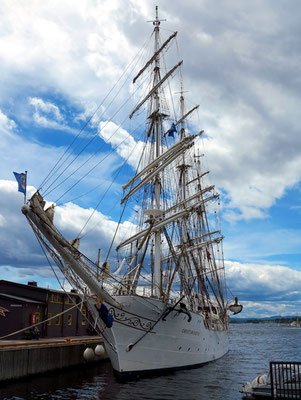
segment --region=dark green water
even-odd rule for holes
[[[243,398],[239,392],[243,383],[252,380],[258,375],[266,372],[269,367],[269,361],[301,361],[301,328],[295,328],[273,324],[232,324],[230,328],[230,351],[221,359],[197,369],[184,371],[179,371],[169,375],[143,379],[126,383],[120,383],[115,379],[109,362],[97,365],[85,365],[75,369],[45,375],[0,387],[0,400],[29,400],[33,399],[62,400],[94,400],[98,399],[125,400],[181,399],[186,400],[235,400]]]

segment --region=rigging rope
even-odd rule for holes
[[[58,317],[58,316],[62,315],[75,308],[78,308],[78,304],[75,304],[75,305],[57,314],[56,315],[42,321],[31,325],[21,329],[13,332],[4,336],[0,337],[0,340],[2,340],[6,338],[14,335],[25,331],[31,328],[38,326],[47,322]]]
[[[66,191],[55,201],[57,202],[63,197],[78,184],[86,177],[97,167],[107,158],[116,151],[118,147],[122,145],[125,141],[131,137],[131,134],[127,134],[129,135],[125,138],[118,144],[107,154],[98,162],[85,174],[76,182]],[[97,149],[95,153],[91,156],[79,167],[74,171],[67,177],[58,185],[48,193],[48,194],[52,192],[54,190],[60,185],[67,180],[81,168],[91,160],[103,145],[98,149]],[[121,125],[114,132],[110,137],[109,139],[111,139],[113,135],[117,132]],[[142,125],[140,125],[132,132],[135,132]]]
[[[59,284],[63,291],[68,297],[72,302],[73,300],[70,295],[66,292],[64,287],[62,285],[59,278],[50,261],[44,248],[42,244],[43,243],[41,239],[37,233],[35,229],[33,229],[35,235],[44,254],[47,260],[49,265],[53,272]],[[100,329],[100,328],[97,324],[97,330],[95,326],[96,324],[88,318],[88,315],[85,315],[85,317],[90,326],[91,326],[99,333],[97,334],[101,334],[108,344],[113,348],[113,346],[109,339],[106,337],[105,333],[106,327],[103,328],[105,329]],[[80,307],[77,303],[74,307],[71,308],[77,307],[77,308],[82,315],[82,307],[86,293],[83,293],[83,295]],[[33,226],[32,225],[31,221],[27,218],[31,226]],[[47,322],[49,320],[47,320],[43,322]]]
[[[72,153],[70,153],[66,160],[54,171],[55,169],[66,154],[90,122],[109,96],[110,95],[134,62],[135,59],[137,58],[136,62],[129,74],[130,75],[136,66],[139,61],[139,54],[143,52],[146,47],[147,43],[151,40],[150,36],[145,42],[133,59],[127,66],[121,75],[99,105],[93,114],[89,118],[87,122],[84,125],[68,147],[45,178],[39,186],[39,191],[42,187],[51,177],[51,173],[53,177],[54,175],[62,166],[67,160]],[[116,97],[118,92],[109,105],[109,106]],[[127,78],[121,88],[123,87],[128,78]],[[74,152],[79,145],[72,151]]]
[[[115,182],[119,174],[122,170],[128,161],[135,149],[138,143],[136,143],[132,150],[121,166],[117,171],[114,177],[114,178],[95,207],[92,213],[80,231],[77,236],[77,238],[82,238],[86,236],[87,234],[87,232],[83,235],[80,237],[80,235],[92,217],[95,212],[98,208],[100,204],[111,187]],[[91,232],[94,228],[93,228],[89,231]]]
[[[102,149],[105,145],[105,143],[102,144],[83,164],[74,171],[66,178],[62,181],[56,186],[53,189],[49,190],[53,185],[59,178],[74,162],[82,153],[94,140],[97,137],[99,137],[99,133],[107,126],[118,113],[131,98],[135,93],[135,91],[119,108],[113,115],[105,124],[90,140],[73,159],[65,168],[53,182],[46,188],[44,192],[44,196],[48,195],[52,192],[64,182],[70,178],[76,172],[81,168]],[[107,140],[110,140],[120,128],[123,122],[127,121],[128,115],[122,122],[119,126],[114,132]],[[140,88],[139,86],[136,91]]]

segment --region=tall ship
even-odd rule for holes
[[[102,337],[114,371],[120,376],[196,367],[222,357],[228,350],[228,311],[238,312],[241,308],[237,301],[230,306],[227,297],[221,232],[218,211],[220,201],[214,185],[208,183],[208,170],[203,168],[202,137],[205,131],[196,129],[191,119],[198,106],[187,109],[181,78],[179,90],[175,86],[175,77],[181,75],[183,61],[178,61],[170,68],[166,66],[168,53],[176,40],[177,32],[169,36],[164,42],[161,38],[158,11],[156,6],[156,15],[153,21],[152,52],[143,67],[134,74],[133,91],[141,96],[128,116],[131,121],[144,119],[144,127],[140,128],[143,138],[135,152],[135,170],[122,187],[121,211],[111,243],[102,264],[93,261],[81,251],[80,237],[66,238],[57,228],[55,222],[56,202],[46,206],[47,195],[42,184],[22,209],[48,260],[55,263],[62,275],[86,302],[93,327]],[[51,178],[57,183],[55,175],[59,168],[64,172],[70,163],[72,153],[69,147],[63,155],[68,160],[66,165],[61,158],[56,169],[52,170],[44,182],[49,183]],[[130,216],[131,232],[124,236],[124,221]],[[174,105],[177,97],[179,106]],[[99,141],[99,131],[96,135]]]

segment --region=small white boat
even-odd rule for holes
[[[240,392],[244,394],[246,399],[247,398],[251,398],[250,399],[254,398],[267,397],[267,398],[271,397],[271,388],[270,373],[266,374],[263,374],[258,376],[250,383],[251,382],[246,382],[243,386]]]
[[[296,321],[292,321],[290,324],[291,327],[301,327],[301,324],[298,317],[297,317]]]

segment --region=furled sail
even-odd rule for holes
[[[82,260],[80,260],[80,254],[78,250],[61,236],[50,223],[43,208],[45,203],[41,195],[37,192],[32,198],[30,202],[31,206],[25,205],[22,207],[22,211],[26,216],[39,230],[64,260],[80,277],[93,292],[96,295],[101,297],[110,303],[116,304],[116,302],[98,283],[87,271]]]

